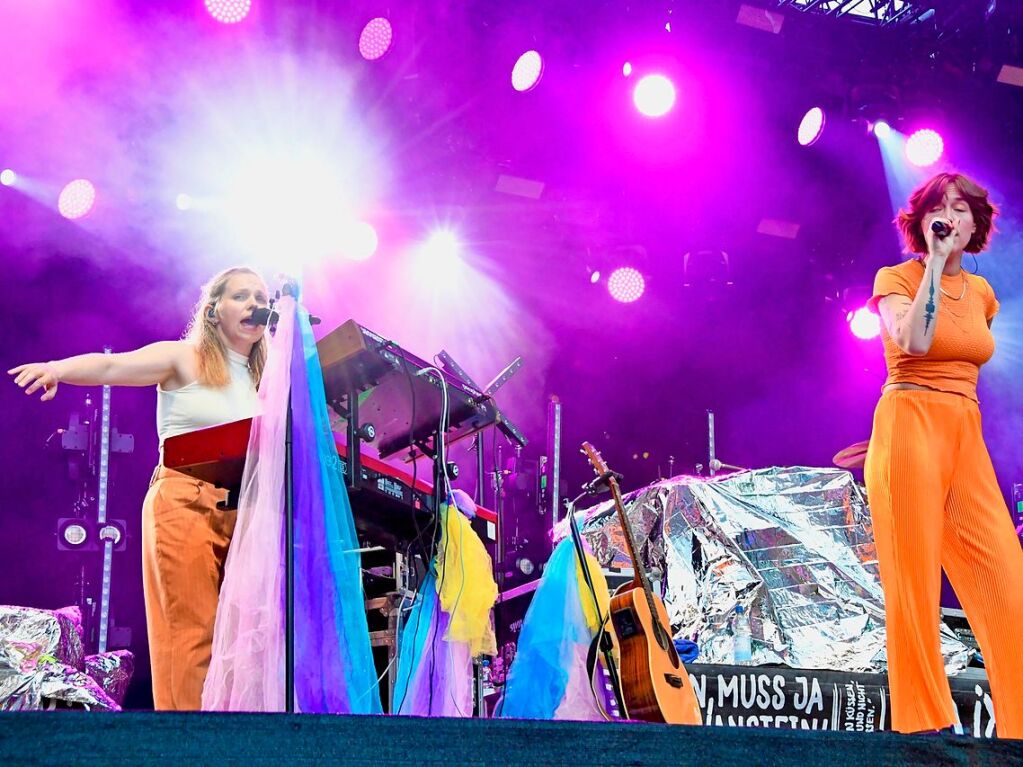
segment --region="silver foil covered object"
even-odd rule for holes
[[[0,606],[0,710],[40,710],[56,708],[84,708],[92,710],[119,710],[118,704],[85,670],[82,649],[81,622],[77,607],[54,611],[11,606]]]
[[[710,478],[681,476],[653,484],[625,496],[626,508],[640,557],[661,590],[676,637],[694,638],[700,646],[700,663],[732,663],[731,624],[737,605],[742,604],[750,618],[753,640],[753,664],[783,664],[794,667],[864,672],[885,670],[885,614],[869,509],[858,485],[848,471],[828,468],[775,467]],[[583,512],[582,530],[604,567],[629,570],[632,566],[613,505],[609,500]],[[942,625],[942,647],[948,673],[960,671],[968,664],[972,651]]]
[[[84,661],[85,671],[104,691],[119,706],[123,704],[124,698],[134,670],[134,654],[127,650],[117,650],[100,654],[87,656]]]

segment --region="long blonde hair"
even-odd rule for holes
[[[231,277],[238,274],[251,274],[262,280],[258,272],[248,267],[231,267],[213,276],[203,287],[201,297],[196,305],[194,314],[185,334],[185,339],[195,343],[198,356],[198,382],[213,387],[225,387],[230,381],[227,350],[217,332],[215,319],[209,316],[209,307],[217,303],[223,295]],[[258,388],[265,365],[267,353],[267,342],[265,336],[253,345],[248,358],[248,369],[254,385]]]

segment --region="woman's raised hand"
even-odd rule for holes
[[[39,389],[43,390],[41,401],[51,400],[56,396],[59,378],[52,362],[43,363],[29,363],[17,366],[7,371],[11,375],[15,376],[15,383],[24,389],[26,395],[31,395]]]

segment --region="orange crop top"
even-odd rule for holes
[[[998,311],[999,305],[991,286],[984,278],[964,271],[960,273],[966,281],[966,292],[960,300],[956,300],[963,290],[962,278],[942,275],[941,286],[944,290],[939,306],[933,342],[927,355],[913,357],[900,349],[882,325],[882,335],[888,376],[885,385],[893,383],[911,383],[942,391],[960,394],[976,401],[979,368],[991,358],[994,352],[994,339],[988,324]],[[881,268],[876,275],[870,305],[876,312],[879,299],[892,294],[901,294],[913,300],[924,275],[924,266],[920,260],[914,259],[896,266]]]

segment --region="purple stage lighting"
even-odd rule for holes
[[[863,307],[849,314],[848,319],[851,330],[856,337],[860,339],[867,340],[875,338],[880,334],[880,318],[866,307]]]
[[[219,22],[227,24],[233,24],[242,21],[248,14],[251,8],[251,0],[204,0],[206,9],[213,18]]]
[[[799,144],[803,146],[809,146],[815,143],[822,135],[825,123],[825,115],[823,109],[815,106],[806,112],[799,125],[797,135]]]
[[[529,91],[537,85],[543,74],[543,59],[536,50],[529,50],[521,55],[514,65],[511,77],[512,84],[515,90],[521,92]]]
[[[388,18],[378,17],[369,21],[362,30],[359,40],[359,51],[364,59],[372,61],[383,57],[389,50],[393,40],[393,30]]]
[[[622,72],[623,76],[628,77],[632,74],[633,68],[631,62],[626,61],[623,65]]]
[[[885,120],[879,120],[872,124],[872,130],[875,136],[879,139],[885,139],[891,132],[891,127]]]
[[[17,180],[17,175],[13,170],[8,168],[0,172],[0,185],[7,186],[13,186]]]
[[[613,271],[608,279],[607,287],[612,298],[623,303],[630,303],[639,299],[645,291],[645,281],[642,274],[633,267],[622,267]]]
[[[942,155],[944,146],[942,138],[936,131],[929,129],[923,129],[917,131],[910,136],[906,144],[906,156],[910,163],[918,167],[926,167],[934,164]]]
[[[633,98],[636,108],[644,115],[648,117],[660,117],[668,113],[674,105],[676,96],[675,89],[671,81],[663,75],[653,74],[642,77],[637,84],[633,93]]]
[[[93,206],[96,196],[96,191],[92,183],[85,179],[77,179],[67,184],[60,193],[58,200],[58,209],[61,215],[69,219],[78,219],[89,213]]]

